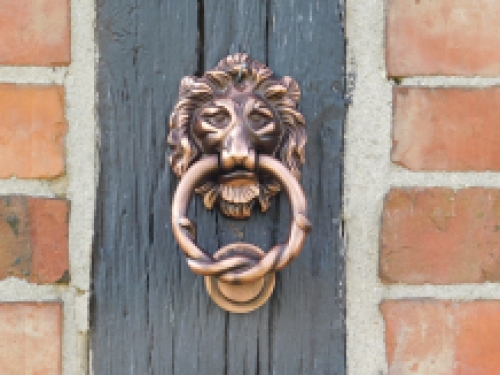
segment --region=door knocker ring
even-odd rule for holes
[[[274,290],[275,272],[283,268],[299,254],[311,227],[307,217],[307,202],[299,182],[301,166],[304,162],[304,150],[306,139],[304,118],[297,109],[300,93],[297,83],[290,76],[277,80],[269,68],[245,54],[235,54],[225,58],[213,69],[206,72],[202,78],[186,77],[181,81],[179,100],[170,118],[170,132],[168,140],[171,147],[170,163],[174,171],[181,179],[174,195],[172,206],[172,228],[174,236],[186,257],[189,268],[194,272],[204,276],[208,293],[219,306],[231,312],[242,313],[252,311],[266,302]],[[225,215],[237,219],[247,219],[257,201],[262,211],[268,210],[270,201],[283,188],[290,202],[291,222],[290,234],[286,243],[275,245],[266,253],[255,245],[238,242],[223,247],[212,255],[197,246],[194,224],[186,217],[190,201],[195,192],[202,195],[205,206],[210,209],[217,205]]]

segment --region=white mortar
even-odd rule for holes
[[[444,186],[458,189],[470,186],[500,187],[500,174],[491,172],[469,173],[412,172],[391,164],[390,159],[391,137],[392,83],[386,78],[384,40],[384,0],[346,1],[347,73],[354,91],[350,94],[352,102],[347,114],[345,141],[345,174],[344,215],[347,237],[347,363],[349,375],[377,375],[388,374],[384,340],[384,323],[378,307],[382,299],[421,297],[460,300],[483,299],[498,299],[500,295],[500,284],[480,284],[437,286],[428,285],[420,286],[399,285],[383,286],[378,277],[379,232],[384,198],[390,187],[417,186]],[[402,85],[438,87],[447,86],[485,87],[500,84],[499,78],[428,77],[403,78]]]
[[[94,212],[96,199],[97,167],[97,128],[95,110],[96,101],[95,82],[96,78],[95,7],[94,0],[71,0],[72,32],[72,62],[64,81],[66,89],[67,113],[69,124],[69,132],[66,139],[67,153],[67,173],[69,178],[68,197],[71,202],[71,216],[69,228],[69,241],[71,273],[71,287],[76,295],[72,308],[66,310],[65,320],[66,328],[72,333],[65,336],[64,357],[64,375],[82,375],[88,373],[88,310],[92,246],[94,226]],[[72,339],[72,345],[66,341]]]

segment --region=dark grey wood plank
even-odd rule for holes
[[[267,0],[234,0],[230,1],[204,0],[205,17],[204,18],[204,36],[205,44],[204,53],[206,68],[210,68],[216,65],[220,59],[232,53],[243,52],[250,54],[253,58],[261,61],[265,63],[267,51],[266,52],[267,37],[266,33],[267,13]]]
[[[100,138],[100,167],[93,264],[92,339],[94,374],[139,374],[344,374],[344,317],[343,258],[339,233],[341,194],[343,100],[343,37],[337,0],[284,2],[271,0],[235,1],[195,0],[97,0],[97,33],[100,57],[98,78]],[[170,227],[170,204],[177,182],[168,165],[165,139],[168,131],[168,117],[177,97],[180,78],[211,67],[226,55],[237,51],[246,52],[269,65],[278,75],[290,75],[297,79],[303,91],[302,108],[307,120],[309,141],[303,181],[310,205],[311,218],[315,227],[300,257],[278,276],[277,289],[267,305],[247,315],[228,314],[214,305],[206,294],[202,278],[191,273],[173,238]],[[267,214],[256,213],[247,223],[228,220],[216,212],[208,212],[196,198],[190,215],[197,223],[199,243],[211,252],[227,243],[244,239],[266,249],[287,237],[288,213],[286,199],[278,197]]]
[[[292,0],[287,2],[271,1],[269,36],[269,65],[280,75],[292,75],[300,85],[302,93],[300,108],[306,119],[308,139],[306,151],[306,164],[303,169],[302,183],[307,196],[309,215],[314,227],[301,254],[291,265],[281,272],[273,305],[272,367],[275,374],[345,374],[345,319],[344,256],[341,237],[341,222],[343,125],[345,113],[343,96],[344,90],[344,43],[342,11],[338,0]]]
[[[97,3],[98,42],[100,55],[98,79],[99,101],[99,121],[101,129],[100,159],[101,165],[99,183],[93,268],[94,287],[92,333],[94,373],[126,375],[149,374],[177,374],[224,373],[224,347],[225,315],[212,305],[204,289],[201,278],[191,273],[177,247],[170,229],[170,206],[177,179],[171,172],[167,159],[168,117],[177,99],[180,77],[199,71],[198,1],[194,0],[161,0],[143,1],[103,0]],[[217,340],[213,332],[222,332]]]

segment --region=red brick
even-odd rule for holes
[[[392,161],[412,170],[480,171],[491,170],[500,170],[500,126],[500,88],[474,89],[444,88],[435,89],[404,87],[396,87],[393,92],[393,140]]]
[[[385,283],[434,284],[475,283],[489,281],[500,282],[500,190],[494,189],[472,188],[455,191],[445,188],[429,188],[427,189],[392,189],[385,199],[381,231],[380,276]]]
[[[496,32],[500,16],[500,1],[494,0],[388,0],[387,33],[387,67],[389,76],[442,75],[487,76],[498,76],[500,72],[500,33]]]
[[[462,304],[455,316],[456,325],[460,328],[455,333],[455,345],[456,373],[462,375],[477,375],[498,374],[500,370],[500,358],[499,354],[500,342],[500,301],[478,301],[478,302]]]
[[[0,374],[5,375],[60,375],[62,371],[62,304],[55,303],[0,303]]]
[[[69,261],[68,246],[68,202],[64,200],[44,199],[28,199],[28,206],[30,229],[32,257],[30,281],[41,283],[49,283],[57,281],[64,277],[68,270]]]
[[[43,86],[0,84],[0,141],[0,178],[7,178],[13,176],[21,178],[51,178],[62,175],[65,169],[65,135],[67,131],[67,123],[65,118],[64,91],[62,86]]]
[[[17,197],[2,197],[0,200],[0,280],[10,276],[21,278],[28,278],[31,271],[31,243],[29,233],[30,231],[27,216],[27,203],[25,198]]]
[[[70,9],[69,0],[0,0],[0,64],[7,65],[32,65],[45,66],[68,65],[71,59],[70,54]]]
[[[382,302],[381,307],[386,326],[386,345],[389,368],[389,375],[490,375],[497,374],[500,368],[500,357],[497,352],[500,345],[500,301],[488,301],[458,302],[431,300],[394,300]]]
[[[66,200],[21,197],[0,197],[0,279],[11,277],[23,278],[36,283],[44,283],[67,282],[69,265],[68,252],[68,216],[69,204]]]

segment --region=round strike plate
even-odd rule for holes
[[[275,273],[268,273],[260,279],[250,283],[234,284],[226,283],[221,281],[215,276],[205,276],[205,283],[208,293],[216,304],[227,311],[235,313],[246,313],[256,309],[263,305],[271,295],[274,289],[275,283]],[[244,243],[235,243],[223,247],[216,252],[213,257],[217,260],[219,260],[240,254],[248,258],[253,258],[257,261],[261,259],[266,253],[255,245]]]

